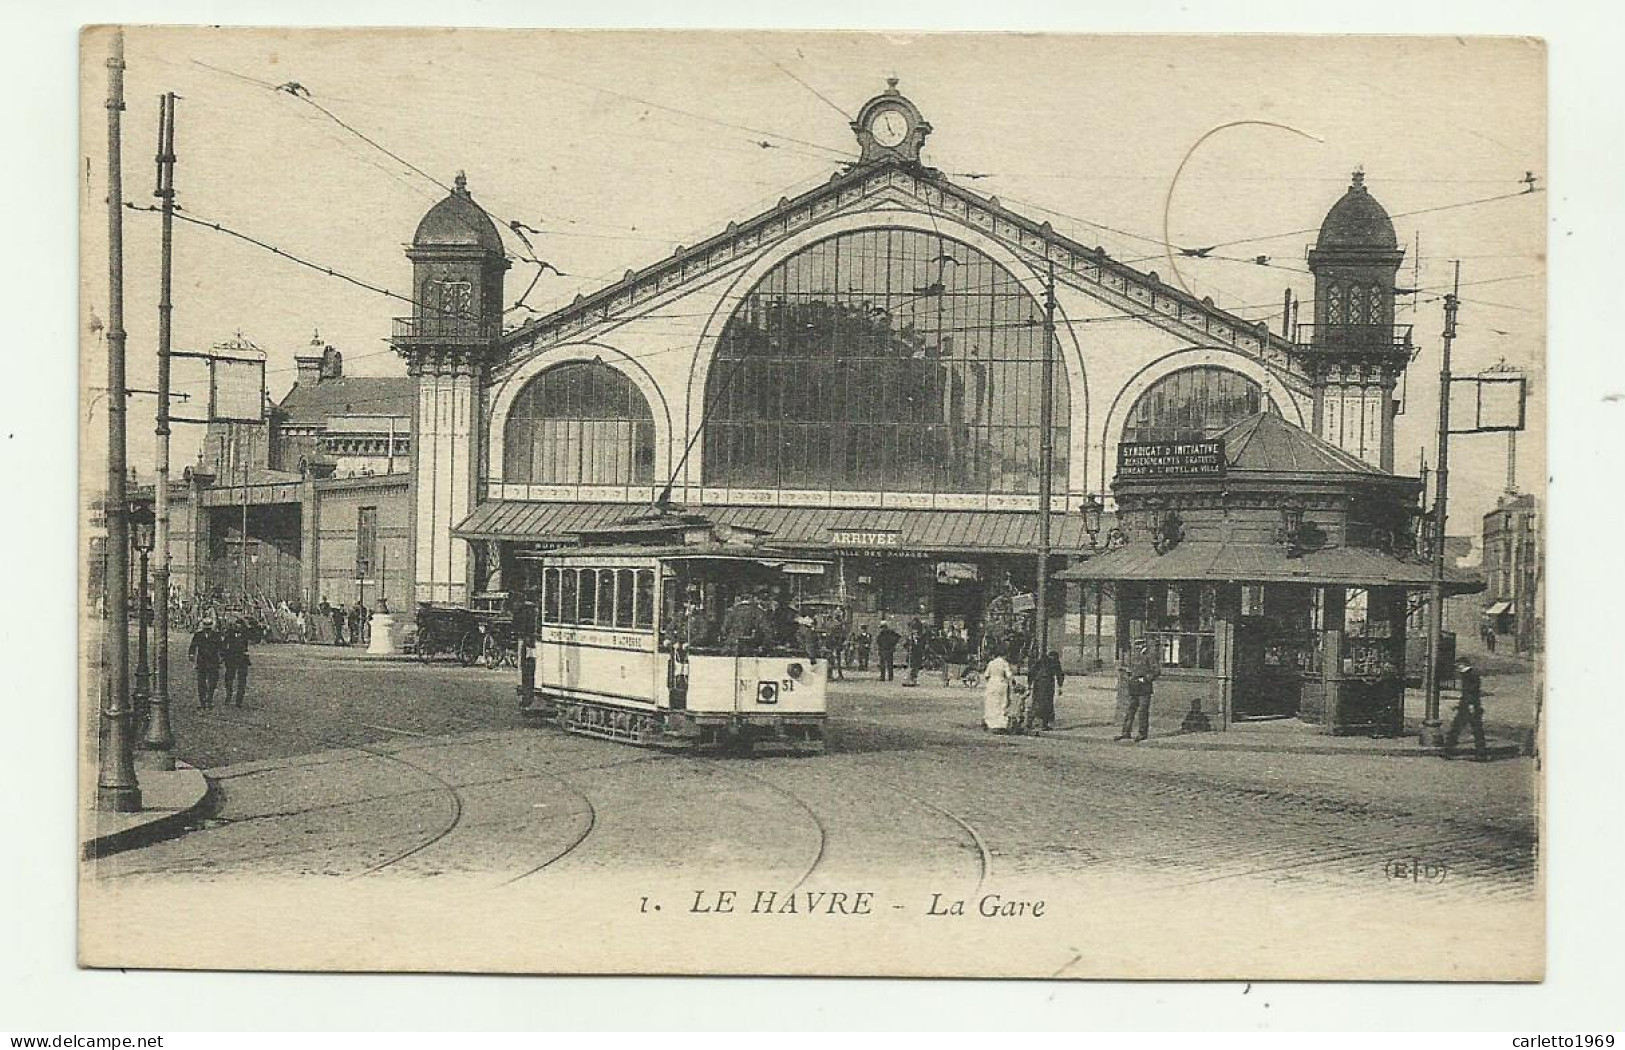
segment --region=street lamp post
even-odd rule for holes
[[[137,598],[137,655],[132,699],[136,715],[139,719],[147,712],[150,696],[150,668],[148,658],[148,642],[149,558],[154,546],[154,516],[152,511],[143,504],[130,507],[128,515],[131,543],[139,556],[139,568]]]

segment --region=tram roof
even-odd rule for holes
[[[662,561],[677,560],[748,561],[775,567],[790,563],[803,564],[827,564],[828,560],[776,549],[670,544],[662,545],[613,544],[566,546],[543,550],[516,552],[516,556],[526,560],[544,561],[555,560],[588,561],[611,558],[643,558]]]

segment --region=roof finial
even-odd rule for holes
[[[888,94],[897,94],[899,79],[895,76],[891,76],[886,79]]]
[[[454,187],[453,192],[466,195],[467,193],[467,181],[465,172],[462,170],[458,170],[454,179]]]
[[[1362,165],[1356,167],[1352,175],[1351,189],[1364,189],[1364,184],[1365,174]]]
[[[311,346],[320,346],[322,342],[319,331],[319,327],[313,328],[313,334],[311,342]]]

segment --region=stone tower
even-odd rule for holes
[[[509,265],[496,224],[469,194],[463,173],[458,173],[451,194],[432,207],[423,218],[406,253],[414,267],[412,316],[395,319],[393,342],[417,382],[413,419],[412,470],[412,515],[415,600],[467,604],[470,560],[466,542],[452,538],[451,531],[476,505],[484,469],[481,451],[483,384],[501,333],[504,275]]]
[[[1403,257],[1390,216],[1365,187],[1364,173],[1356,170],[1348,191],[1330,208],[1307,260],[1316,284],[1311,327],[1306,355],[1315,387],[1313,424],[1316,435],[1384,470],[1394,469],[1395,387],[1411,356],[1410,327],[1395,327],[1395,277]]]

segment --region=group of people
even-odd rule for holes
[[[212,614],[202,619],[194,631],[188,651],[189,660],[195,665],[198,703],[202,710],[213,709],[215,695],[224,670],[225,703],[237,707],[245,706],[250,664],[251,627],[244,616],[232,617],[222,624]]]
[[[370,622],[372,613],[358,597],[353,606],[334,605],[324,596],[311,617],[303,625],[303,639],[309,644],[328,644],[339,646],[367,644],[370,639]]]
[[[983,727],[991,732],[1001,734],[1034,734],[1055,728],[1055,701],[1063,686],[1065,678],[1058,652],[1051,650],[1030,661],[1023,683],[1012,657],[1019,660],[1023,654],[1019,652],[995,652],[983,671]]]

